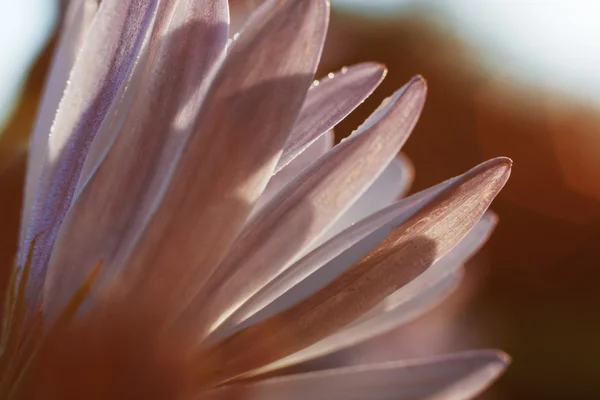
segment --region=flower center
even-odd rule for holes
[[[64,400],[126,399],[173,400],[187,397],[192,389],[188,364],[188,354],[182,347],[177,337],[161,328],[160,319],[150,313],[147,305],[141,307],[115,302],[107,304],[95,305],[93,309],[69,323],[52,330],[44,340],[31,372],[32,382],[27,385],[30,390],[26,397],[27,400],[57,399]]]

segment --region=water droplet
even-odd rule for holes
[[[328,75],[329,80],[330,79],[333,79],[334,77],[334,73],[331,73],[331,71]]]
[[[348,67],[344,66],[341,70],[342,75],[343,74],[346,74],[348,71]]]
[[[314,80],[313,82],[313,86],[319,86],[320,82],[318,80]]]

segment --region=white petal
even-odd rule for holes
[[[187,320],[195,318],[210,332],[229,314],[280,273],[338,217],[356,200],[386,167],[406,140],[415,125],[425,100],[426,86],[423,78],[417,77],[400,90],[356,132],[314,163],[287,186],[268,204],[258,211],[243,229],[226,258],[218,268],[183,319]]]
[[[23,207],[21,236],[26,232],[25,226],[29,219],[41,173],[45,162],[50,129],[56,115],[59,103],[65,90],[70,72],[83,43],[98,7],[97,0],[83,0],[70,2],[50,70],[46,82],[30,143],[25,191]]]
[[[425,204],[454,181],[449,180],[402,200],[380,211],[357,223],[306,255],[296,262],[289,268],[263,287],[228,318],[213,335],[213,340],[224,337],[224,332],[234,327],[236,330],[281,311],[296,303],[339,275],[359,259],[364,254],[389,234],[395,226],[406,220]]]
[[[493,212],[487,211],[463,239],[451,250],[438,260],[428,269],[421,275],[401,289],[394,293],[364,316],[361,319],[380,313],[398,306],[408,301],[430,286],[432,282],[436,282],[449,273],[454,272],[466,263],[486,242],[495,228],[497,222],[497,218]]]
[[[310,145],[287,165],[278,172],[273,175],[269,181],[264,191],[257,202],[253,213],[270,201],[276,194],[288,184],[292,182],[295,177],[303,170],[322,156],[333,147],[334,136],[333,131],[329,131],[321,136]]]
[[[323,243],[328,239],[338,234],[353,224],[382,209],[407,194],[414,179],[414,167],[408,158],[401,154],[393,160],[384,171],[362,196],[343,215],[327,232],[318,242]]]
[[[238,396],[259,400],[273,400],[277,399],[296,400],[461,400],[471,399],[479,394],[498,378],[507,366],[509,359],[504,353],[491,350],[482,350],[415,360],[411,360],[326,370],[297,375],[293,375],[252,383],[235,385],[206,393],[206,399],[214,400],[234,398]]]
[[[178,152],[191,131],[191,127],[203,99],[201,87],[210,71],[224,51],[228,35],[228,9],[226,0],[214,1],[179,0],[175,2],[162,2],[158,9],[155,23],[145,45],[146,50],[135,65],[126,90],[120,92],[109,111],[92,144],[83,166],[74,201],[62,225],[52,256],[45,292],[46,312],[51,313],[49,302],[65,301],[83,281],[98,262],[103,259],[102,273],[97,279],[98,283],[112,279],[119,268],[119,256],[126,252],[135,236],[152,210],[152,203],[165,180]]]
[[[374,313],[369,312],[362,318],[349,326],[298,352],[254,372],[253,374],[269,372],[330,354],[339,350],[354,346],[368,340],[391,331],[423,314],[441,302],[456,289],[463,276],[463,270],[459,268],[452,271],[446,271],[445,275],[439,274],[426,281],[426,285],[421,285],[420,290],[415,293],[404,295],[402,300],[392,303],[389,298],[385,300],[380,308]],[[395,293],[411,291],[409,287],[417,281],[419,277]]]
[[[284,147],[282,154],[275,171],[279,171],[288,164],[321,135],[331,129],[367,98],[382,81],[386,73],[386,69],[382,65],[371,63],[365,63],[346,68],[341,71],[329,74],[327,78],[314,84],[309,91],[298,119]]]
[[[118,277],[124,296],[147,296],[162,299],[156,306],[169,312],[185,306],[223,256],[245,221],[254,203],[269,179],[287,136],[300,110],[320,56],[328,21],[328,3],[324,0],[273,2],[266,2],[250,19],[247,26],[229,48],[205,93],[201,108],[192,125],[191,136],[184,140],[175,158],[176,162],[169,172],[169,180],[159,185],[158,197],[151,200],[146,210],[150,211],[143,230],[124,251],[123,261],[116,264],[125,266]]]
[[[348,325],[429,268],[434,262],[452,249],[471,229],[484,213],[510,176],[511,160],[499,157],[482,164],[459,177],[406,221],[398,226],[380,243],[349,269],[304,300],[273,316],[241,330],[219,342],[206,347],[198,356],[199,370],[203,371],[204,385],[217,384],[258,369],[305,348],[323,339]]]
[[[89,147],[113,101],[126,83],[140,51],[147,33],[155,18],[157,1],[131,0],[103,0],[88,30],[84,45],[79,53],[69,76],[69,80],[50,131],[38,187],[35,192],[29,220],[24,222],[26,227],[19,248],[17,264],[22,266],[30,247],[34,240],[32,272],[27,283],[27,296],[34,304],[30,309],[35,310],[39,302],[49,260],[58,230],[71,204],[78,178]]]
[[[496,224],[497,218],[494,214],[488,211],[462,241],[418,277],[388,297],[378,305],[355,321],[350,326],[299,352],[270,365],[261,371],[277,369],[318,357],[361,342],[394,329],[425,312],[449,295],[459,282],[463,274],[461,266],[471,258],[488,239]],[[323,266],[324,271],[315,274],[279,299],[275,300],[272,306],[267,307],[237,327],[236,331],[240,329],[288,307],[315,291],[318,287],[344,271],[348,267],[335,266],[334,273],[325,270],[330,266]]]

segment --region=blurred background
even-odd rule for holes
[[[333,0],[330,29],[319,77],[353,63],[376,60],[387,65],[390,74],[370,99],[335,129],[338,141],[355,129],[382,100],[416,74],[423,74],[429,82],[429,95],[424,114],[404,150],[416,166],[415,192],[461,172],[490,157],[509,156],[514,160],[514,175],[493,206],[501,221],[487,246],[469,263],[465,285],[444,305],[406,327],[364,345],[362,351],[349,356],[377,360],[400,356],[419,356],[478,347],[502,348],[514,358],[507,374],[482,399],[561,399],[584,400],[600,398],[600,344],[600,325],[598,283],[600,276],[600,46],[600,2],[583,0]],[[54,43],[52,30],[61,13],[61,3],[50,0],[0,0],[0,48],[3,54],[0,69],[0,265],[10,265],[14,251],[24,171],[23,157]],[[235,27],[262,1],[232,0],[232,20]]]

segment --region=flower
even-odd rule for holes
[[[502,353],[485,350],[422,360],[337,368],[290,375],[289,369],[390,329],[442,299],[460,278],[460,265],[494,225],[485,211],[510,174],[510,160],[494,158],[462,175],[380,209],[355,210],[342,222],[350,205],[366,203],[369,186],[388,168],[405,171],[405,165],[396,156],[419,117],[426,95],[425,81],[417,76],[395,93],[351,136],[331,149],[330,129],[374,90],[386,72],[379,64],[364,64],[344,69],[317,84],[312,82],[327,30],[328,4],[326,0],[269,0],[250,17],[244,29],[229,42],[226,0],[103,0],[72,3],[31,144],[19,254],[7,299],[0,383],[2,398],[20,399],[339,398],[465,398],[475,395],[501,373],[508,359]],[[389,192],[402,187],[384,184]]]

